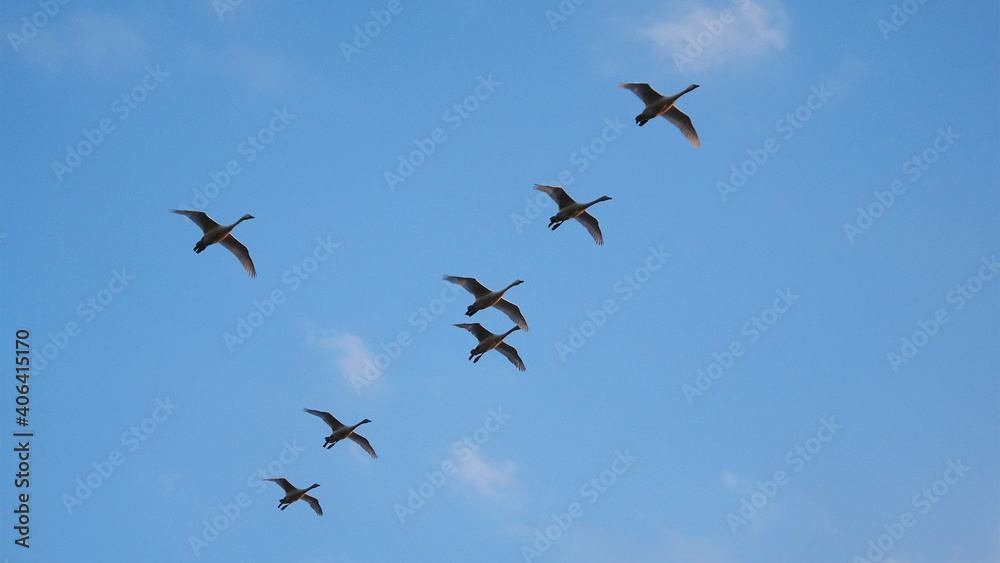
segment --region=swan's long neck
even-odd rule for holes
[[[521,328],[516,326],[509,330],[501,336],[501,341],[513,332],[520,329]]]
[[[247,218],[245,217],[241,217],[239,220],[230,226],[229,227],[230,231],[231,230],[234,228],[244,220]]]
[[[610,198],[604,197],[602,197],[595,200],[585,204],[582,209],[590,208],[589,207],[599,202],[605,201]]]
[[[699,87],[698,85],[692,84],[690,86],[683,91],[677,95],[678,98],[683,95],[690,92],[695,89]]]
[[[306,493],[314,488],[318,487],[320,485],[315,483],[314,484],[307,488],[303,490],[303,493]]]

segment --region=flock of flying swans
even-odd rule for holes
[[[469,359],[475,363],[487,352],[495,349],[521,371],[526,369],[515,348],[503,340],[516,330],[529,331],[528,327],[519,307],[502,297],[506,292],[524,281],[516,280],[501,290],[491,291],[474,278],[444,275],[443,280],[462,286],[475,297],[473,304],[469,305],[465,314],[470,317],[479,311],[492,307],[501,311],[516,325],[503,334],[494,334],[478,323],[460,323],[453,325],[467,330],[477,338],[479,344],[471,350]],[[639,127],[660,115],[677,127],[694,148],[700,148],[700,141],[689,117],[675,106],[676,100],[700,86],[695,83],[674,96],[663,96],[644,83],[625,83],[618,85],[633,92],[646,106],[634,119]],[[220,243],[237,257],[251,278],[256,278],[256,272],[247,248],[230,233],[242,221],[255,218],[248,213],[231,225],[220,225],[203,212],[188,210],[169,210],[190,218],[203,232],[203,237],[195,244],[194,251],[200,253],[212,244]],[[598,221],[586,211],[591,205],[612,199],[606,195],[585,204],[575,201],[559,186],[535,185],[534,189],[544,192],[552,198],[559,208],[548,225],[553,231],[566,221],[574,218],[583,225],[599,246],[604,244]],[[331,413],[310,409],[302,409],[306,412],[321,418],[333,431],[325,440],[323,447],[329,449],[345,438],[356,442],[374,459],[378,457],[367,439],[356,433],[358,427],[371,421],[367,418],[352,426],[343,425]],[[306,489],[295,488],[286,478],[269,478],[282,488],[286,494],[279,502],[280,511],[299,500],[303,500],[311,506],[318,516],[323,514],[319,501],[307,492],[321,485],[315,483]]]

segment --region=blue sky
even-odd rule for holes
[[[0,138],[2,327],[8,362],[14,363],[17,330],[28,330],[31,355],[28,426],[17,426],[14,369],[8,367],[2,395],[2,555],[12,561],[412,561],[985,562],[1000,558],[998,167],[998,8],[995,2],[849,2],[812,4],[757,0],[495,3],[456,0],[429,7],[402,0],[298,6],[259,2],[53,2],[5,2],[0,13]],[[470,321],[502,333],[511,322],[496,309],[463,315],[473,297],[440,277],[471,276],[493,289],[524,279],[508,293],[531,327],[508,337],[528,368],[522,374],[496,351],[469,363],[475,338],[452,324]],[[635,126],[642,104],[621,82],[645,82],[666,95],[700,84],[678,102],[701,136],[698,150],[662,118]],[[200,230],[171,208],[200,209],[226,225],[249,213],[233,234],[249,248],[258,276],[252,280],[224,247],[191,252]],[[560,184],[578,201],[612,198],[593,207],[606,243],[599,247],[576,221],[548,231],[555,207],[534,184]],[[323,450],[327,426],[301,409],[327,410],[346,423],[360,422],[379,459],[348,442]],[[277,511],[282,492],[268,477],[310,486],[326,512],[319,518],[302,502]],[[17,494],[29,494],[29,550],[15,544]],[[28,486],[15,487],[19,431],[31,432]]]

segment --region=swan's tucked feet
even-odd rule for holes
[[[535,189],[546,193],[558,204],[559,210],[555,215],[551,217],[549,226],[554,232],[563,222],[574,219],[583,224],[598,245],[603,244],[603,238],[597,220],[585,210],[598,202],[610,200],[609,196],[603,196],[593,201],[581,203],[574,200],[568,195],[562,187],[554,186],[536,185]]]
[[[367,439],[357,434],[356,429],[363,424],[370,423],[370,419],[365,419],[357,424],[350,426],[344,425],[331,414],[327,412],[310,409],[302,409],[306,412],[322,419],[332,430],[332,434],[325,438],[323,446],[324,449],[330,449],[336,444],[346,438],[360,445],[373,459],[378,458]]]
[[[644,111],[636,117],[636,123],[641,126],[651,119],[661,116],[680,129],[685,138],[696,148],[700,147],[700,141],[689,117],[674,105],[679,98],[689,92],[699,87],[697,84],[692,84],[683,91],[673,96],[664,96],[653,89],[646,83],[624,83],[619,86],[628,89],[640,98],[645,105]]]
[[[193,249],[195,253],[200,253],[210,245],[218,243],[229,250],[238,258],[250,277],[256,277],[256,273],[247,248],[231,235],[231,231],[242,221],[255,218],[247,213],[235,223],[231,225],[220,225],[203,212],[187,210],[170,210],[171,212],[184,215],[196,223],[203,232],[203,237],[198,241]]]
[[[474,278],[444,275],[444,280],[461,286],[474,295],[475,301],[467,308],[466,316],[473,316],[476,312],[490,307],[494,307],[504,313],[522,330],[528,331],[527,324],[517,306],[503,298],[504,293],[515,286],[524,283],[522,280],[516,280],[501,290],[491,291]]]
[[[515,326],[503,334],[494,334],[485,329],[478,323],[463,323],[454,325],[454,326],[465,329],[472,333],[480,343],[469,354],[477,356],[472,360],[475,364],[486,353],[491,350],[496,349],[517,367],[521,371],[525,370],[523,362],[517,355],[516,349],[502,341],[513,332],[521,327]]]

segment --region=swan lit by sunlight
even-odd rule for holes
[[[630,90],[642,100],[646,105],[644,109],[635,119],[636,123],[641,126],[651,119],[661,115],[680,129],[684,135],[695,148],[700,148],[700,141],[689,117],[674,105],[681,96],[699,87],[697,84],[692,84],[679,94],[672,96],[664,96],[658,93],[647,84],[643,83],[624,83],[619,86]]]
[[[220,225],[203,212],[187,210],[170,210],[171,212],[187,216],[191,220],[203,230],[204,236],[195,244],[194,251],[199,253],[212,244],[220,243],[237,257],[252,279],[257,276],[247,248],[234,237],[230,233],[241,221],[255,218],[247,213],[232,225]]]

